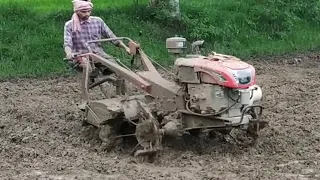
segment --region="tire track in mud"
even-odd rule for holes
[[[98,152],[99,142],[93,128],[81,126],[81,115],[77,110],[76,104],[80,98],[78,77],[61,78],[42,80],[32,80],[24,79],[17,81],[0,83],[0,113],[1,117],[0,128],[0,179],[134,179],[260,179],[290,179],[298,177],[298,179],[315,179],[320,178],[319,160],[320,156],[320,110],[319,82],[320,74],[319,67],[320,63],[319,59],[315,54],[310,56],[302,56],[299,61],[289,57],[280,58],[264,62],[252,61],[257,71],[259,84],[263,91],[264,119],[270,121],[270,127],[261,131],[258,143],[255,147],[249,148],[240,147],[231,141],[227,142],[217,139],[206,139],[192,141],[190,145],[180,142],[168,145],[155,163],[151,164],[142,162],[129,156],[118,148],[111,152]]]

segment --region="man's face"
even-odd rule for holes
[[[86,20],[90,17],[91,13],[91,10],[80,10],[82,11],[77,11],[77,15],[78,15],[80,19],[85,20]]]

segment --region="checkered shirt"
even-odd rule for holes
[[[92,16],[91,15],[87,21],[82,21],[80,22],[81,26],[81,32],[72,32],[72,22],[70,19],[69,21],[65,23],[64,30],[64,47],[69,46],[72,50],[74,52],[85,53],[89,52],[85,45],[85,43],[88,41],[101,39],[101,37],[108,38],[116,38],[115,34],[111,31],[111,30],[104,22],[100,17]],[[91,43],[90,46],[94,52],[98,52],[102,50],[101,43]],[[113,44],[117,46],[119,43],[119,41],[112,41]]]

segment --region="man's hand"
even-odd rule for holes
[[[68,60],[72,60],[74,55],[73,56],[72,49],[69,47],[65,47],[64,52],[65,50],[66,57]]]
[[[119,46],[121,48],[125,49],[126,53],[129,55],[131,55],[130,48],[125,45],[122,41],[120,41]]]
[[[72,60],[78,56],[80,54],[78,53],[67,53],[66,56],[67,59]]]
[[[68,60],[72,60],[74,57],[73,53],[68,53],[67,52],[66,57]]]
[[[125,47],[125,49],[128,55],[131,55],[131,52],[129,47]]]

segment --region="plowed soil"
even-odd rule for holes
[[[193,141],[192,145],[175,143],[176,146],[167,146],[154,163],[143,162],[138,159],[128,155],[128,151],[123,151],[124,147],[115,148],[112,152],[99,152],[99,143],[93,127],[81,125],[81,115],[76,106],[80,99],[79,84],[79,77],[74,77],[50,79],[24,79],[0,83],[0,179],[50,179],[54,180],[67,179],[117,179],[121,180],[132,179],[168,179],[172,180],[181,179],[187,180],[232,179],[320,179],[320,85],[320,72],[319,68],[320,60],[316,55],[302,55],[298,57],[286,57],[261,61],[251,61],[257,70],[258,78],[258,84],[262,87],[264,112],[263,119],[269,121],[269,127],[261,130],[256,147],[242,147],[231,141],[201,139]]]

